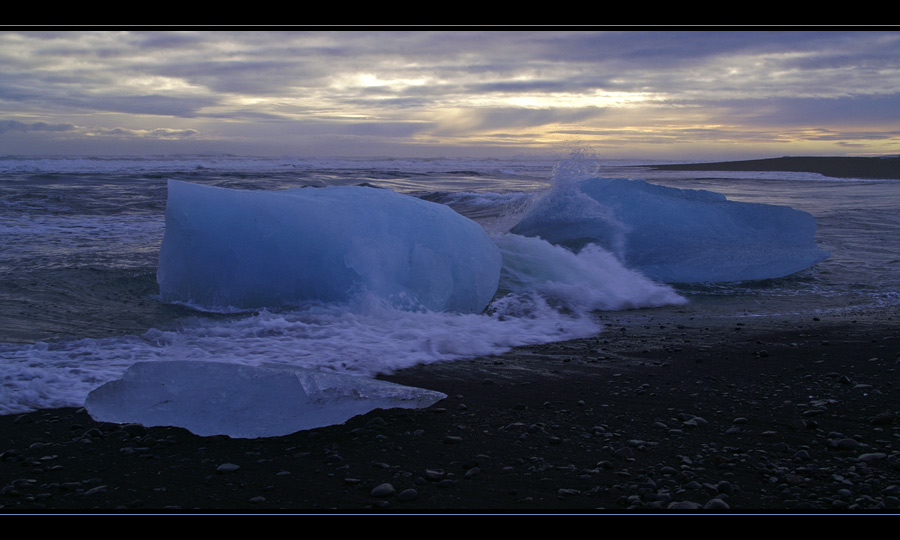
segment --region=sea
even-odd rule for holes
[[[136,362],[176,360],[216,361],[252,365],[283,365],[369,377],[413,366],[503,353],[514,347],[603,335],[604,321],[614,314],[686,310],[700,318],[811,317],[875,310],[900,304],[900,181],[826,177],[815,173],[777,172],[662,171],[651,167],[663,161],[610,160],[581,155],[492,159],[435,158],[431,159],[258,157],[226,155],[183,155],[131,157],[40,157],[0,156],[0,414],[15,414],[39,409],[82,406],[89,391],[118,377]],[[399,309],[374,301],[350,305],[321,303],[242,310],[214,310],[161,301],[156,276],[164,232],[168,180],[247,190],[276,190],[305,187],[368,185],[445,205],[482,225],[490,236],[504,235],[532,205],[562,183],[589,176],[641,179],[663,186],[718,192],[730,200],[788,206],[812,214],[817,220],[816,243],[831,255],[827,260],[790,276],[753,282],[676,284],[653,283],[604,256],[555,251],[540,255],[548,268],[566,276],[554,286],[513,293],[501,290],[482,313],[447,313]]]

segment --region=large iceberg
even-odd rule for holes
[[[157,277],[163,301],[188,303],[203,307],[244,309],[298,304],[305,301],[344,302],[366,292],[402,308],[463,312],[481,312],[496,292],[502,260],[498,249],[479,225],[445,206],[382,189],[357,186],[291,189],[279,191],[236,190],[169,180],[164,233]]]
[[[447,397],[443,393],[361,377],[280,366],[261,367],[215,362],[173,360],[137,363],[128,368],[120,379],[109,382],[90,392],[84,406],[95,420],[114,423],[137,423],[147,426],[178,426],[201,436],[224,435],[236,438],[272,437],[345,422],[352,417],[377,409],[427,407]]]
[[[642,181],[618,178],[589,178],[555,189],[539,200],[510,232],[527,236],[536,236],[577,251],[589,244],[597,244],[617,255],[625,265],[655,280],[672,283],[748,281],[781,277],[798,272],[826,259],[828,255],[817,246],[814,239],[816,222],[812,215],[789,207],[730,201],[723,195],[709,191],[671,188]]]

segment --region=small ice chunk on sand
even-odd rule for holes
[[[173,426],[182,427],[200,436],[225,435],[236,438],[254,438],[286,435],[294,432],[343,423],[353,417],[380,408],[425,408],[445,398],[443,393],[362,377],[279,366],[256,367],[229,363],[173,360],[137,363],[128,368],[120,379],[106,383],[89,393],[85,403],[86,409],[95,420],[116,423],[138,423],[147,426]]]

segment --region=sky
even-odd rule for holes
[[[155,29],[33,30],[25,27],[0,30],[0,155],[142,155],[207,153],[268,156],[411,157],[502,157],[561,154],[576,146],[608,159],[717,160],[806,155],[866,156],[900,153],[900,31],[779,29],[665,30],[539,28],[488,30],[475,28],[395,29]]]

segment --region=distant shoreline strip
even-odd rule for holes
[[[818,173],[828,177],[841,178],[884,179],[900,179],[900,156],[884,157],[786,157],[752,160],[705,163],[649,165],[645,167],[657,170],[709,171],[774,171]]]

